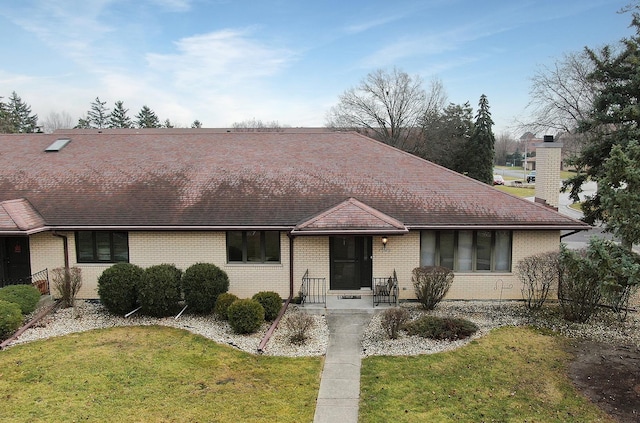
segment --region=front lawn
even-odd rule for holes
[[[322,366],[321,357],[295,358],[256,356],[236,350],[183,330],[158,326],[144,327],[122,327],[82,332],[16,346],[0,353],[0,391],[2,395],[0,422],[30,422],[115,421],[138,422],[291,422],[312,421]]]
[[[522,197],[531,197],[535,195],[535,191],[533,187],[531,188],[523,188],[504,185],[502,186],[495,186],[495,188],[499,190],[510,194],[515,196]]]
[[[577,392],[566,373],[570,355],[565,352],[567,339],[563,337],[545,335],[532,329],[508,327],[494,330],[490,334],[455,351],[430,355],[403,357],[379,356],[366,358],[362,361],[360,416],[359,421],[363,423],[382,422],[484,422],[612,422],[613,420]]]

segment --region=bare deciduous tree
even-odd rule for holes
[[[526,122],[524,126],[534,133],[547,133],[551,130],[557,133],[574,133],[580,122],[586,119],[593,106],[594,98],[597,88],[596,83],[588,78],[589,74],[595,69],[593,63],[589,58],[586,52],[567,53],[550,66],[542,66],[531,79],[530,101],[527,107],[532,111],[530,122]]]
[[[500,165],[505,165],[507,160],[507,156],[516,149],[516,142],[510,133],[504,132],[497,137],[495,145],[495,164]]]
[[[74,127],[74,120],[68,112],[64,111],[59,113],[54,111],[54,112],[49,113],[43,122],[43,129],[45,133],[51,133],[58,129],[70,129]]]
[[[235,132],[279,132],[283,131],[285,127],[288,127],[288,125],[282,125],[277,121],[264,122],[261,120],[257,120],[254,118],[251,119],[233,123],[232,126]]]
[[[391,72],[379,69],[368,74],[358,86],[346,90],[339,98],[338,104],[331,108],[327,116],[327,126],[334,128],[360,130],[387,144],[403,149],[412,132],[418,127],[425,110],[426,94],[422,86],[422,79],[418,76],[411,76],[395,67]]]

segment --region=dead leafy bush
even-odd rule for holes
[[[285,327],[288,332],[288,338],[291,343],[297,345],[303,345],[309,337],[309,332],[315,324],[315,322],[312,316],[308,314],[300,312],[296,312],[287,316],[284,322]]]
[[[60,268],[56,268],[52,270],[52,279],[54,288],[61,300],[62,307],[66,308],[74,306],[76,296],[82,285],[81,269],[74,267],[68,268],[62,267]]]
[[[517,263],[517,274],[523,285],[522,290],[522,295],[527,308],[531,310],[537,310],[541,308],[548,297],[551,290],[557,287],[559,276],[559,254],[556,252],[548,252],[526,257]]]
[[[406,309],[397,307],[387,309],[382,313],[381,320],[381,324],[384,330],[390,339],[397,339],[399,330],[403,327],[404,324],[408,321],[410,317],[409,313]]]
[[[442,300],[450,288],[453,281],[454,275],[453,271],[447,268],[439,266],[425,266],[413,269],[412,274],[412,280],[416,296],[424,309],[429,310],[433,310],[438,303]]]

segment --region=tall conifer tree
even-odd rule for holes
[[[495,139],[492,129],[493,123],[487,98],[484,94],[480,97],[479,104],[479,108],[476,117],[473,132],[467,144],[467,148],[465,152],[466,159],[465,163],[462,167],[467,175],[473,178],[491,185],[493,181],[493,170]]]

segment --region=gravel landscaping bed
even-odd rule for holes
[[[186,313],[176,320],[174,317],[156,318],[134,314],[128,318],[114,315],[110,313],[98,302],[88,301],[76,301],[76,307],[57,310],[46,316],[33,327],[28,329],[9,345],[14,345],[41,339],[94,329],[124,326],[135,326],[162,325],[186,330],[195,333],[222,344],[227,344],[244,351],[251,353],[256,353],[260,342],[271,324],[265,323],[257,333],[246,335],[239,335],[234,333],[227,321],[220,320],[211,315],[203,316],[191,315]],[[329,333],[324,316],[313,316],[315,321],[309,333],[309,340],[303,345],[293,345],[288,341],[286,328],[279,328],[272,336],[263,353],[265,355],[290,356],[318,356],[325,355]],[[283,326],[284,319],[299,311],[296,306],[290,306],[279,326]]]
[[[401,306],[407,308],[413,318],[425,313],[437,316],[464,318],[476,324],[480,329],[470,338],[454,341],[437,341],[415,336],[407,336],[403,330],[397,340],[389,340],[381,325],[381,313],[374,314],[370,323],[364,332],[362,343],[362,355],[407,355],[428,354],[455,349],[485,335],[496,327],[529,325],[554,331],[570,337],[615,345],[631,345],[640,346],[640,316],[635,312],[630,312],[626,321],[621,323],[613,313],[603,310],[591,319],[588,324],[579,324],[563,321],[558,304],[547,305],[541,312],[529,313],[521,302],[513,301],[498,302],[492,301],[444,301],[438,305],[434,311],[426,312],[416,303],[406,303]],[[23,333],[12,345],[69,333],[109,327],[141,325],[163,325],[187,330],[206,337],[222,344],[227,344],[250,353],[256,353],[259,343],[269,327],[266,322],[257,333],[250,335],[236,335],[227,322],[219,320],[212,316],[195,316],[184,313],[180,318],[155,318],[137,315],[126,318],[110,314],[96,301],[78,301],[76,307],[57,310]],[[283,320],[295,313],[301,312],[296,305],[291,305],[263,353],[267,355],[288,356],[317,356],[326,354],[329,332],[324,316],[313,315],[314,324],[309,333],[309,338],[304,345],[291,345]]]
[[[422,314],[429,314],[434,316],[464,318],[476,324],[480,330],[467,339],[454,341],[436,341],[408,335],[402,330],[398,339],[392,340],[387,337],[381,325],[381,314],[376,314],[365,331],[363,338],[363,356],[378,355],[404,355],[427,354],[455,349],[485,335],[495,328],[505,326],[530,326],[553,331],[572,338],[616,345],[629,345],[640,346],[640,317],[638,312],[630,312],[625,322],[620,322],[617,316],[603,308],[585,324],[567,322],[563,319],[559,305],[555,303],[547,304],[542,310],[535,312],[528,311],[522,302],[514,301],[499,302],[491,301],[443,301],[432,311],[423,311],[417,303],[408,303],[401,305],[409,310],[412,320]]]

